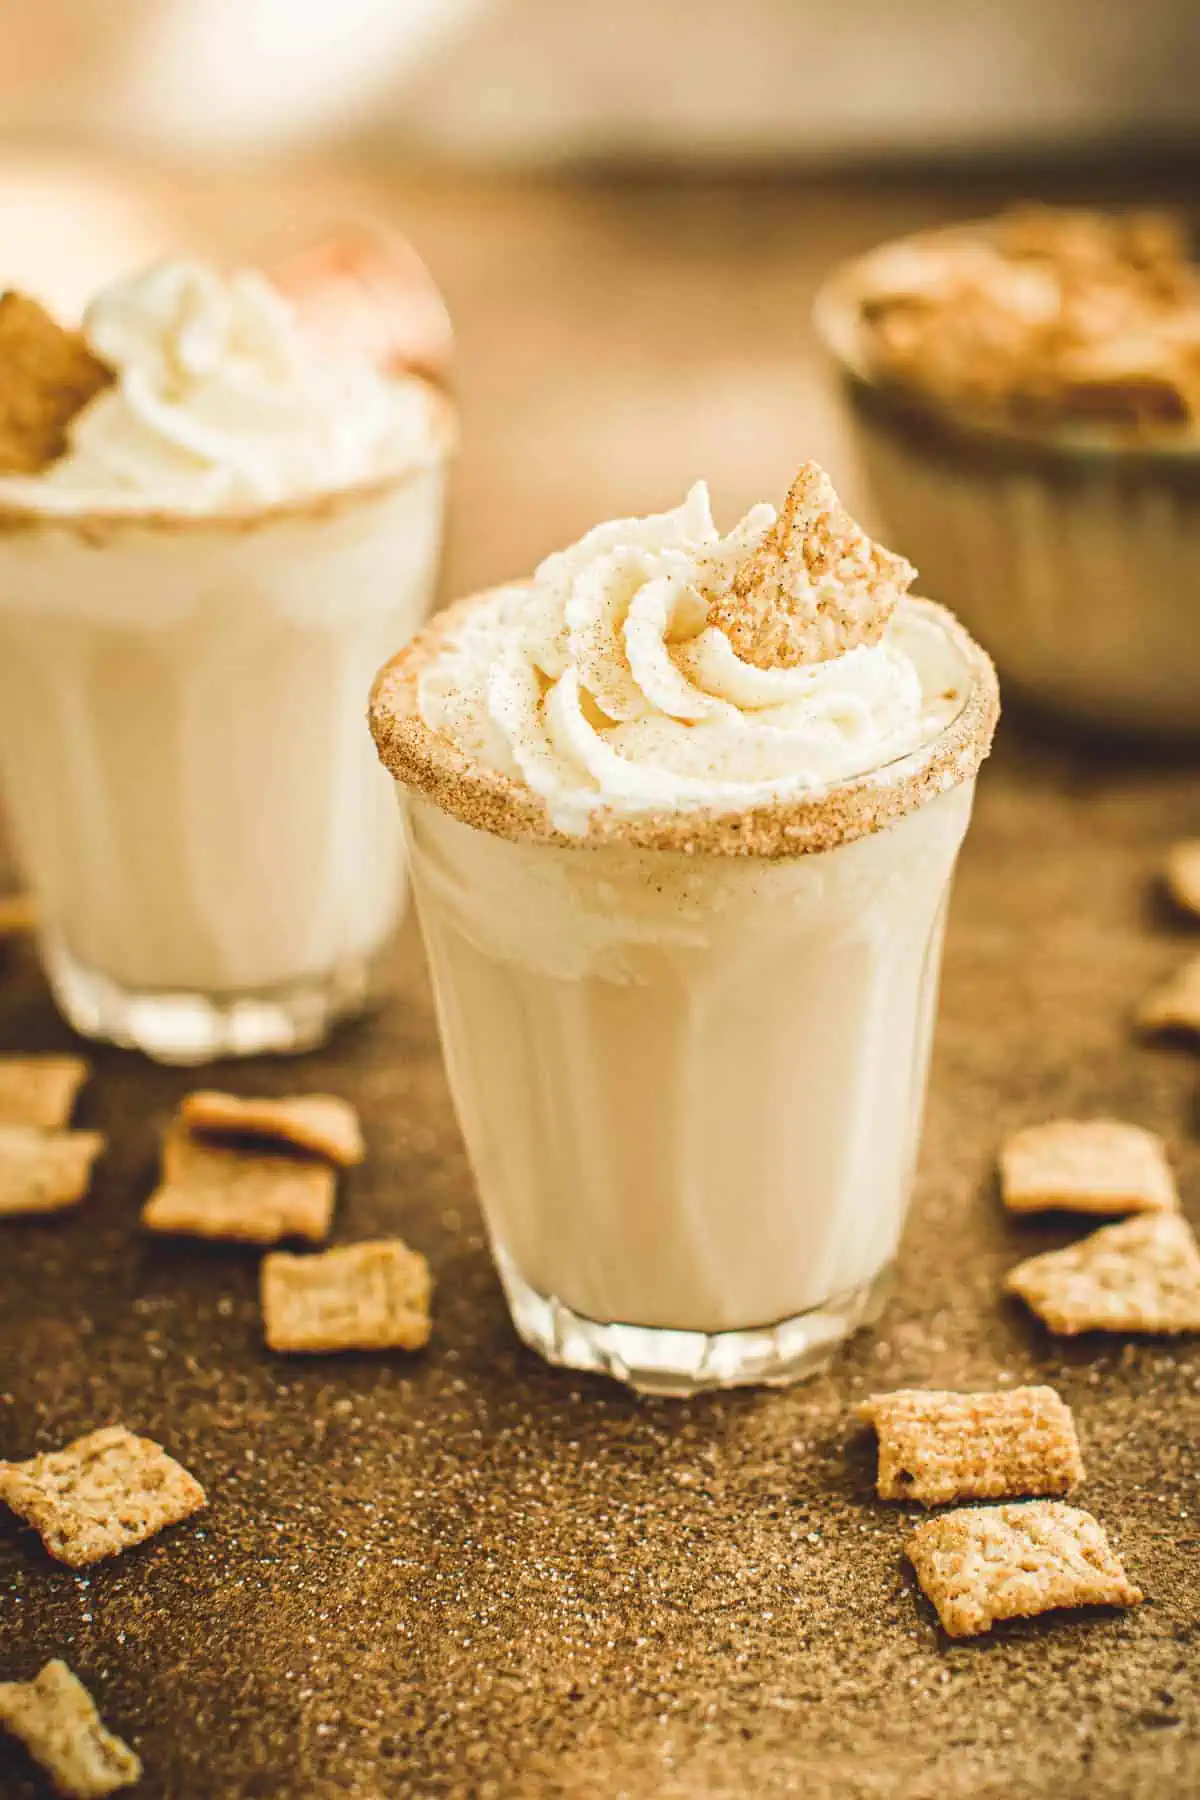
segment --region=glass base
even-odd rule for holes
[[[543,1297],[525,1282],[505,1253],[497,1248],[494,1252],[516,1329],[522,1340],[552,1364],[613,1377],[642,1394],[685,1398],[710,1390],[750,1385],[785,1386],[815,1375],[854,1332],[879,1317],[891,1272],[890,1264],[870,1282],[772,1326],[713,1334],[595,1322],[577,1314],[554,1297]]]
[[[45,967],[57,1004],[71,1026],[86,1037],[137,1050],[164,1064],[190,1065],[236,1057],[304,1052],[322,1044],[337,1021],[364,1011],[376,989],[377,957],[348,959],[324,977],[232,995],[163,991],[129,991],[105,976],[84,968],[58,943],[44,946]]]

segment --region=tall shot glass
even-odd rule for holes
[[[438,444],[417,463],[353,488],[234,514],[146,512],[56,515],[12,505],[0,509],[0,795],[37,911],[42,955],[58,1005],[77,1030],[180,1064],[231,1055],[300,1050],[321,1041],[335,1019],[364,1005],[404,901],[402,845],[387,781],[363,736],[361,699],[381,658],[420,627],[432,599],[441,534],[445,471],[454,433],[449,403],[438,400]]]
[[[998,703],[990,662],[942,609],[910,601],[938,619],[962,659],[965,698],[958,716],[930,743],[899,762],[777,808],[696,820],[677,814],[651,831],[613,826],[579,846],[548,829],[527,790],[473,764],[420,718],[419,679],[448,626],[439,619],[379,677],[371,716],[379,751],[403,788],[415,892],[431,968],[448,1073],[499,1271],[519,1335],[553,1363],[610,1374],[643,1391],[679,1395],[730,1385],[792,1382],[814,1371],[876,1308],[904,1226],[918,1147],[951,876],[970,817],[976,771],[990,744]]]

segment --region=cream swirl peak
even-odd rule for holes
[[[267,505],[304,495],[340,489],[427,459],[435,443],[434,402],[423,382],[385,376],[365,361],[331,357],[306,336],[290,304],[256,271],[225,275],[182,261],[152,267],[103,291],[85,312],[83,338],[115,377],[70,423],[67,452],[36,476],[0,480],[0,499],[57,512],[159,508],[197,513]]]
[[[700,809],[726,813],[788,800],[881,767],[929,743],[961,710],[970,680],[962,654],[930,610],[902,602],[900,585],[912,572],[858,534],[844,570],[858,641],[834,654],[820,594],[832,590],[827,540],[816,548],[826,587],[809,590],[780,567],[778,519],[770,505],[758,505],[724,538],[713,523],[706,485],[697,482],[681,506],[664,514],[603,524],[541,564],[528,585],[508,587],[466,608],[420,677],[421,718],[475,760],[539,794],[556,829],[579,837],[599,807],[628,817]],[[786,616],[820,620],[824,659],[764,667],[739,652],[716,616],[729,616],[742,586],[760,609],[765,582],[787,583]],[[868,586],[878,611],[865,642]],[[800,553],[794,541],[784,545],[790,562]]]

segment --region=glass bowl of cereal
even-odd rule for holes
[[[1010,686],[1045,708],[1091,724],[1147,735],[1200,738],[1200,277],[1183,224],[1168,214],[1137,212],[1118,216],[1027,207],[984,221],[898,239],[836,269],[815,302],[815,326],[842,379],[865,478],[888,540],[918,566],[923,590],[951,604],[991,652]]]

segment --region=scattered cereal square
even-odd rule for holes
[[[266,1340],[272,1350],[283,1352],[319,1352],[400,1348],[416,1351],[427,1343],[431,1332],[430,1306],[431,1280],[426,1259],[396,1239],[370,1241],[306,1257],[276,1252],[265,1257],[261,1273],[261,1292]]]
[[[92,1165],[105,1146],[106,1139],[99,1133],[84,1131],[47,1132],[31,1125],[0,1124],[0,1217],[53,1212],[73,1206],[83,1199],[90,1185]]]
[[[1054,1332],[1066,1335],[1092,1330],[1170,1334],[1200,1330],[1200,1249],[1186,1221],[1178,1212],[1145,1214],[1101,1229],[1065,1249],[1036,1256],[1017,1265],[1005,1278],[1005,1290],[1021,1297]]]
[[[203,1089],[184,1097],[179,1117],[192,1131],[212,1136],[271,1141],[318,1156],[343,1167],[361,1163],[366,1153],[356,1108],[340,1097],[323,1094],[309,1094],[281,1099],[245,1098]]]
[[[949,1637],[963,1637],[985,1633],[998,1620],[1035,1615],[1055,1609],[1088,1605],[1136,1606],[1144,1596],[1131,1582],[1098,1521],[1088,1512],[1055,1501],[1032,1501],[1024,1504],[962,1509],[934,1517],[918,1526],[907,1541],[906,1554]]]
[[[1083,1465],[1071,1411],[1053,1389],[1042,1385],[975,1395],[927,1390],[905,1390],[873,1396],[859,1407],[859,1417],[876,1427],[879,1439],[878,1492],[883,1499],[916,1500],[931,1506],[966,1499],[991,1499],[1066,1493],[1083,1478]]]
[[[335,1203],[336,1176],[329,1164],[296,1155],[253,1153],[241,1147],[202,1141],[177,1122],[168,1132],[163,1146],[163,1179],[142,1208],[142,1224],[157,1233],[269,1246],[292,1237],[320,1243],[328,1236]]]
[[[1196,956],[1184,964],[1143,999],[1136,1014],[1137,1022],[1143,1029],[1154,1032],[1162,1031],[1200,1035],[1200,956]]]
[[[0,1125],[24,1125],[50,1131],[64,1127],[69,1120],[78,1093],[90,1071],[86,1060],[72,1056],[42,1055],[38,1056],[0,1058]]]
[[[65,1800],[97,1800],[136,1783],[142,1776],[142,1765],[135,1752],[103,1726],[91,1696],[63,1661],[56,1659],[47,1663],[33,1681],[0,1683],[0,1724],[19,1740]]]
[[[121,1426],[101,1428],[59,1450],[21,1462],[0,1462],[0,1500],[37,1531],[50,1555],[73,1567],[82,1567],[141,1543],[165,1527],[189,1517],[208,1502],[202,1486],[155,1442],[136,1436]]]
[[[1143,1128],[1122,1121],[1100,1118],[1089,1120],[1062,1119],[1028,1127],[1012,1135],[1002,1148],[1000,1160],[1002,1194],[1005,1205],[1014,1213],[1058,1209],[1111,1214],[1178,1209],[1178,1191],[1161,1139]]]

